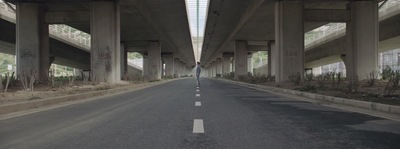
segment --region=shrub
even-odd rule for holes
[[[379,72],[373,71],[369,73],[369,76],[367,73],[367,83],[369,87],[370,85],[370,87],[375,85],[376,81],[378,77],[378,73]]]
[[[300,84],[302,79],[301,76],[300,72],[299,72],[296,74],[291,75],[290,74],[289,79],[293,84],[298,85]]]
[[[391,95],[399,88],[400,76],[400,71],[392,71],[390,78],[389,76],[389,81],[387,83],[385,88],[384,89],[384,94],[388,95],[387,96]]]
[[[382,74],[381,75],[383,80],[387,80],[389,78],[393,75],[394,71],[392,71],[390,67],[387,66],[382,70]]]

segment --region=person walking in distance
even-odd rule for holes
[[[197,85],[198,86],[200,86],[200,82],[199,79],[201,71],[201,69],[200,62],[197,62],[196,71]]]

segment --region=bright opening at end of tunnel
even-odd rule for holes
[[[194,54],[196,62],[201,60],[200,59],[203,42],[205,26],[205,22],[207,14],[209,0],[186,0],[187,9],[189,22],[191,35],[192,39]]]

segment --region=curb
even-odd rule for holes
[[[104,95],[113,95],[125,93],[127,92],[139,90],[158,85],[177,80],[182,78],[177,78],[179,79],[166,80],[141,84],[121,87],[105,90],[93,91],[85,93],[70,95],[55,97],[42,99],[38,100],[16,103],[0,105],[0,115],[3,115],[21,111],[35,109],[41,107],[53,105],[70,101],[77,101],[84,100],[90,98],[96,97],[100,97]]]
[[[308,98],[313,99],[319,101],[323,103],[327,103],[343,105],[353,107],[365,109],[369,110],[382,112],[395,115],[400,116],[400,106],[390,105],[378,103],[349,99],[337,97],[323,95],[305,92],[294,90],[280,88],[269,86],[258,85],[235,81],[224,79],[219,79],[217,80],[222,80],[226,82],[237,84],[242,86],[259,88],[260,89],[289,94]]]

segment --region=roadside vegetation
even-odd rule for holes
[[[275,76],[259,75],[252,75],[251,73],[235,78],[234,72],[223,75],[222,78],[254,84],[264,85],[307,92],[331,96],[374,102],[395,105],[400,105],[400,71],[396,71],[387,69],[382,72],[383,73],[373,72],[366,74],[367,79],[363,80],[358,80],[353,82],[348,80],[340,73],[329,73],[318,75],[310,74],[306,74],[302,77],[301,74],[294,74],[289,77],[289,81],[282,83],[275,83]]]

